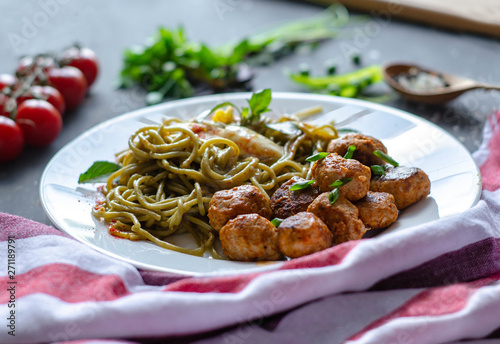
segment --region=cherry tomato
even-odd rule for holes
[[[8,74],[0,74],[0,92],[4,87],[8,87],[13,85],[17,82],[17,78],[15,76]]]
[[[87,83],[83,74],[79,69],[69,66],[59,68],[52,68],[47,72],[49,84],[58,90],[63,95],[67,110],[71,110],[77,107],[84,99],[87,89]]]
[[[42,100],[29,99],[20,104],[17,112],[16,121],[23,131],[26,142],[27,143],[33,146],[44,146],[48,145],[55,140],[62,128],[62,119],[60,114],[55,107],[46,101]]]
[[[41,71],[46,72],[50,69],[56,67],[56,64],[53,58],[49,56],[40,56],[34,57],[30,56],[26,56],[19,59],[16,75],[25,77],[29,73],[34,71],[35,67],[40,67]]]
[[[16,106],[15,102],[12,102],[10,97],[2,93],[0,93],[0,115],[3,116],[11,118],[11,113],[14,109],[15,111]]]
[[[98,74],[99,68],[97,57],[95,53],[91,50],[87,48],[72,47],[66,50],[62,53],[60,58],[60,62],[62,66],[72,66],[77,68],[84,74],[89,88],[93,84]]]
[[[24,143],[24,136],[22,131],[18,124],[9,118],[4,117],[0,116],[0,163],[8,162],[14,160],[21,153]]]
[[[64,99],[60,92],[56,89],[52,87],[48,86],[31,86],[27,91],[16,99],[18,105],[25,101],[29,99],[35,99],[46,100],[51,104],[58,110],[61,115],[64,115],[65,108],[65,104]]]

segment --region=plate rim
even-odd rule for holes
[[[193,97],[184,99],[173,100],[152,106],[147,106],[118,115],[97,124],[86,130],[60,148],[49,161],[45,167],[40,178],[39,195],[44,211],[50,220],[58,229],[74,239],[108,256],[131,264],[136,267],[146,271],[153,271],[173,273],[188,276],[228,275],[254,272],[278,268],[282,265],[284,261],[262,266],[254,266],[247,269],[226,271],[197,272],[181,270],[174,268],[165,268],[137,261],[106,250],[91,242],[86,241],[79,237],[71,235],[49,210],[44,189],[46,177],[52,165],[72,144],[86,137],[99,128],[111,125],[116,122],[145,114],[166,110],[173,107],[179,107],[217,100],[243,100],[251,96],[253,92],[237,92],[233,93],[225,93]],[[475,196],[468,209],[474,207],[478,202],[482,193],[482,180],[480,170],[472,155],[460,141],[440,126],[426,119],[406,111],[382,104],[374,103],[360,99],[346,98],[336,96],[291,92],[272,92],[273,98],[301,100],[311,101],[316,99],[321,102],[340,103],[344,105],[352,105],[385,112],[408,119],[412,122],[421,122],[438,130],[460,147],[466,153],[473,163],[478,177],[478,181]]]

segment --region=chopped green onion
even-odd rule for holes
[[[316,181],[312,180],[308,180],[310,181],[300,182],[298,182],[293,185],[290,187],[290,191],[292,191],[301,190],[306,188],[313,184]]]
[[[361,58],[359,54],[356,54],[352,55],[352,61],[355,65],[359,65],[361,62]]]
[[[338,188],[336,188],[330,192],[328,198],[329,198],[329,202],[332,206],[334,204],[339,197],[340,196],[340,192]]]
[[[380,175],[385,175],[385,173],[386,167],[382,165],[372,165],[371,168],[373,174]]]
[[[383,152],[379,150],[376,150],[372,153],[376,156],[380,158],[386,162],[396,167],[400,166],[399,165],[399,163],[394,160],[394,159]]]
[[[322,159],[326,157],[329,153],[327,152],[321,152],[306,158],[306,161],[311,162],[317,161]]]
[[[342,178],[337,180],[330,185],[330,187],[334,187],[336,188],[344,185],[352,181],[352,178]]]
[[[274,218],[271,222],[275,227],[279,227],[279,226],[283,220],[284,219]]]
[[[350,145],[348,148],[348,149],[345,155],[344,156],[345,159],[352,159],[355,149],[356,151],[356,146],[354,145]]]
[[[336,73],[336,62],[333,60],[328,60],[325,64],[326,71],[328,75],[332,75]]]
[[[308,64],[304,63],[303,63],[299,65],[299,74],[303,76],[309,76],[310,74],[310,68]]]

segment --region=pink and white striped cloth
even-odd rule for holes
[[[51,227],[0,212],[0,260],[3,267],[0,271],[0,343],[43,343],[47,342],[106,343],[163,342],[182,343],[446,343],[462,340],[479,343],[489,343],[500,337],[500,204],[500,111],[491,117],[485,128],[485,142],[474,156],[481,168],[484,189],[480,202],[473,208],[459,216],[433,222],[390,235],[342,244],[310,256],[290,261],[279,268],[258,273],[204,277],[191,277],[173,274],[141,271],[129,264],[103,255],[72,239]],[[16,264],[15,279],[10,278],[7,266],[9,236],[15,236]],[[15,337],[9,327],[10,311],[15,311]],[[9,289],[15,285],[15,308],[9,308],[11,297]]]

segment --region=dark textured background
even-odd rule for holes
[[[46,164],[59,149],[81,133],[104,120],[144,106],[143,93],[132,90],[115,90],[116,77],[120,69],[122,50],[132,45],[140,44],[161,25],[172,27],[182,24],[190,38],[214,45],[241,38],[255,30],[275,25],[284,21],[308,17],[321,11],[321,7],[302,2],[254,0],[230,0],[96,1],[57,0],[24,1],[0,0],[0,73],[13,73],[18,56],[49,51],[59,51],[77,40],[97,52],[100,59],[101,73],[84,103],[75,112],[66,114],[62,133],[51,146],[41,149],[26,149],[16,161],[7,165],[0,165],[0,211],[22,216],[45,223],[51,224],[41,206],[38,189],[40,177]],[[255,68],[256,76],[253,84],[256,89],[269,87],[276,91],[302,91],[283,76],[283,68],[296,68],[299,63],[306,62],[313,66],[313,72],[323,73],[323,62],[331,57],[340,61],[339,73],[353,69],[351,62],[341,52],[341,43],[359,47],[365,65],[393,61],[412,61],[440,70],[474,78],[481,81],[500,84],[500,43],[495,39],[453,32],[383,18],[359,24],[359,28],[343,38],[327,42],[311,54],[299,54],[285,58],[270,66]],[[436,123],[456,136],[472,152],[480,145],[482,128],[486,116],[500,105],[500,92],[474,91],[444,107],[430,107],[408,103],[395,96],[387,104],[421,116]],[[16,35],[24,38],[14,45],[11,40]],[[34,29],[26,33],[27,22],[34,24]]]

